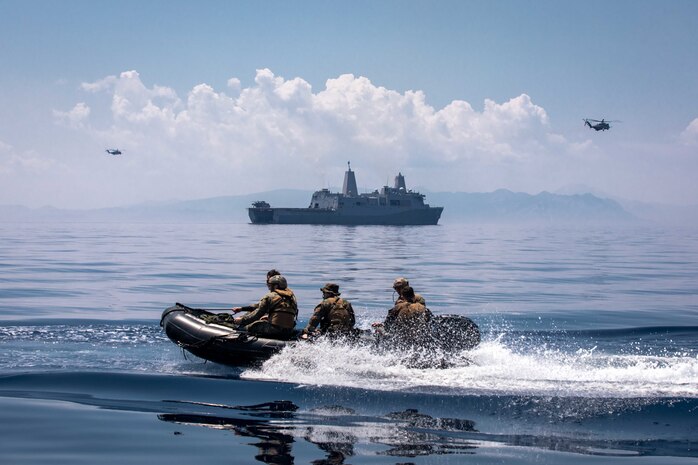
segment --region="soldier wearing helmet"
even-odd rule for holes
[[[383,323],[378,325],[383,327],[389,337],[399,343],[407,345],[421,345],[428,341],[430,333],[429,328],[429,324],[432,318],[432,314],[422,302],[418,301],[413,289],[409,286],[403,286],[401,290],[400,298],[389,312]]]
[[[393,284],[393,288],[398,295],[397,301],[396,299],[395,304],[405,301],[405,300],[402,294],[404,289],[410,285],[407,279],[403,277],[400,277],[395,279]],[[426,305],[423,297],[419,294],[415,293],[414,295],[415,301],[422,304],[422,305]]]
[[[286,279],[281,274],[276,274],[269,277],[267,281],[268,293],[263,296],[255,306],[243,308],[235,307],[234,312],[252,309],[245,316],[235,318],[235,323],[254,335],[271,338],[284,339],[291,337],[295,327],[298,310],[296,298],[292,290],[288,288]]]
[[[355,317],[353,309],[350,302],[340,297],[339,286],[334,283],[327,283],[324,287],[320,289],[323,295],[323,300],[315,307],[314,312],[303,332],[305,337],[319,326],[320,334],[337,335],[350,335],[355,325]]]

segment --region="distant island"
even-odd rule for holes
[[[589,194],[562,195],[544,192],[534,195],[500,189],[489,193],[441,192],[429,193],[430,203],[444,207],[441,223],[490,222],[627,222],[639,219],[614,200],[602,198]],[[312,191],[283,189],[253,194],[209,198],[196,200],[176,201],[111,208],[83,210],[61,209],[49,207],[34,209],[18,206],[0,206],[0,221],[41,221],[60,220],[64,221],[171,222],[224,222],[249,223],[247,208],[255,201],[263,199],[281,207],[306,207]]]
[[[478,221],[503,222],[522,222],[526,221],[543,222],[591,222],[630,221],[636,219],[632,214],[628,212],[616,201],[597,197],[591,194],[562,195],[544,192],[535,195],[513,192],[504,188],[488,193],[433,193],[429,196],[435,204],[444,206],[443,221],[464,222]]]

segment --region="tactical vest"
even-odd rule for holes
[[[321,330],[332,330],[330,331],[351,329],[354,324],[353,312],[348,302],[340,297],[331,297],[324,300],[330,305],[330,309],[327,315],[320,324]]]
[[[421,318],[426,316],[426,307],[422,304],[418,302],[402,302],[399,307],[399,318],[404,319],[412,319]]]
[[[425,300],[420,294],[416,293],[414,295],[414,302],[417,303],[421,303],[422,305],[426,305]],[[403,296],[398,296],[397,301],[396,299],[395,304],[409,302],[402,297]]]
[[[404,301],[395,306],[397,313],[392,330],[403,334],[401,335],[416,339],[421,337],[428,328],[429,316],[429,312],[425,306],[418,302],[408,302]]]
[[[271,299],[271,307],[269,311],[269,322],[273,325],[286,329],[292,329],[295,327],[298,310],[293,292],[289,289],[277,289],[271,292],[275,295]]]

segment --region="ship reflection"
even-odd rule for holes
[[[438,434],[446,432],[475,432],[474,423],[469,420],[430,417],[412,409],[388,414],[382,417],[361,417],[350,409],[336,406],[313,410],[309,413],[297,414],[297,406],[287,401],[279,401],[247,406],[226,406],[207,404],[195,404],[202,408],[228,409],[232,414],[220,415],[207,412],[187,413],[169,413],[157,415],[161,421],[232,431],[236,436],[255,439],[247,444],[259,449],[254,458],[261,463],[283,465],[294,464],[293,444],[301,440],[314,445],[324,454],[325,458],[309,461],[314,465],[342,465],[355,454],[355,446],[360,443],[385,446],[383,450],[374,452],[378,455],[401,457],[410,457],[451,454],[472,454],[476,443],[450,435]]]

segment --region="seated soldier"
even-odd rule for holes
[[[417,301],[413,288],[406,286],[401,289],[401,298],[389,312],[383,323],[378,325],[383,327],[389,338],[406,345],[422,345],[430,339],[430,333],[429,324],[431,320],[431,313],[423,303]]]
[[[234,322],[252,334],[262,337],[281,339],[287,339],[293,336],[298,310],[295,294],[288,288],[286,279],[280,275],[274,275],[269,278],[267,284],[269,292],[262,297],[256,306],[248,307],[241,309],[254,308],[247,315],[235,318]],[[237,307],[233,310],[239,311]]]
[[[323,300],[315,307],[314,312],[305,328],[303,337],[306,339],[308,334],[314,332],[319,325],[320,334],[326,334],[334,336],[345,335],[351,334],[355,324],[355,317],[353,309],[350,302],[340,297],[339,286],[333,283],[328,283],[321,289],[323,296]]]
[[[404,300],[402,296],[402,290],[410,285],[407,279],[403,277],[400,277],[395,279],[393,284],[393,288],[398,295],[397,301],[396,299],[395,304],[399,303]],[[414,293],[415,301],[422,304],[422,305],[426,305],[424,298],[420,294]]]

